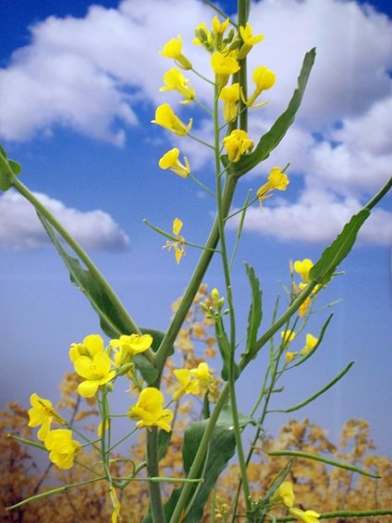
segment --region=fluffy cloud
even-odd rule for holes
[[[287,227],[304,213],[311,217],[311,223],[328,215],[333,223],[343,224],[350,208],[349,202],[364,203],[389,177],[392,163],[391,120],[392,21],[368,5],[351,0],[261,0],[252,4],[252,23],[255,34],[264,33],[265,39],[257,50],[249,55],[249,70],[262,63],[277,72],[277,84],[267,95],[269,103],[261,109],[250,113],[251,136],[256,139],[269,128],[278,115],[284,110],[293,91],[304,54],[313,47],[317,47],[317,58],[298,117],[276,152],[247,178],[264,177],[272,166],[291,162],[291,173],[303,177],[304,189],[301,199],[278,208],[265,208],[264,224],[270,215],[271,224],[288,220]],[[172,63],[158,54],[164,43],[181,32],[184,42],[184,51],[199,72],[210,76],[209,56],[191,43],[196,22],[211,20],[211,11],[202,1],[188,0],[184,10],[182,0],[123,0],[115,10],[92,5],[83,19],[50,17],[31,27],[31,44],[13,53],[8,66],[0,70],[0,138],[19,141],[31,139],[38,133],[50,133],[55,125],[68,126],[84,134],[120,145],[124,143],[130,126],[138,125],[138,107],[177,99],[176,95],[159,93],[163,74]],[[196,143],[181,141],[182,152],[188,155],[194,169],[204,169],[210,157],[208,150]],[[187,71],[200,99],[205,102],[211,94],[209,85]],[[193,132],[206,140],[213,134],[210,122],[195,118]],[[316,242],[317,227],[301,237]],[[255,230],[259,219],[252,222],[250,214],[244,228]],[[311,202],[316,190],[318,201],[328,201],[322,209]],[[260,232],[265,233],[265,225],[259,225]],[[320,242],[324,233],[318,228]],[[189,109],[177,105],[179,111]]]
[[[108,214],[100,210],[83,212],[67,207],[62,203],[43,194],[36,193],[35,195],[62,224],[75,239],[88,250],[105,251],[120,251],[127,250],[129,246],[129,239]],[[9,191],[0,197],[0,248],[8,250],[25,250],[39,248],[51,243],[32,206],[20,195],[12,191]]]

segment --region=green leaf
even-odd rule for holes
[[[344,260],[351,250],[355,243],[357,235],[363,224],[370,215],[370,209],[364,208],[357,214],[352,216],[351,220],[345,225],[342,231],[333,242],[330,246],[325,249],[320,258],[312,268],[309,273],[309,277],[311,280],[323,285],[327,284],[331,279],[339,264]]]
[[[220,475],[227,465],[229,461],[233,456],[235,451],[235,439],[231,415],[229,416],[227,412],[222,419],[220,417],[213,432],[206,460],[203,469],[200,473],[204,481],[195,485],[193,492],[192,500],[184,518],[182,523],[200,523],[204,508],[212,489]],[[190,427],[185,431],[183,450],[184,473],[187,475],[192,465],[209,419],[192,423]],[[165,504],[164,509],[167,521],[169,521],[174,510],[182,490],[182,486],[173,490],[169,499]],[[153,523],[150,515],[143,520],[143,523]]]
[[[249,354],[257,339],[259,327],[260,327],[262,319],[262,291],[260,287],[259,281],[255,274],[254,269],[247,264],[245,264],[247,274],[250,282],[252,298],[248,318],[248,323],[246,347],[245,354]]]
[[[301,104],[311,70],[315,59],[316,51],[314,48],[305,55],[298,81],[297,88],[294,92],[287,108],[276,121],[268,132],[262,136],[253,152],[249,154],[242,156],[240,160],[233,167],[233,171],[238,177],[245,174],[267,158],[270,154],[277,146],[283,138],[294,121],[297,112]],[[226,168],[229,164],[228,158],[225,154],[221,159]]]
[[[7,154],[3,147],[0,145],[0,190],[7,191],[12,185],[13,178],[20,173],[22,168],[20,164],[12,160],[8,159]]]
[[[86,296],[97,313],[100,319],[102,330],[111,338],[116,338],[125,333],[129,335],[129,327],[123,323],[121,319],[118,315],[116,309],[106,291],[92,275],[90,270],[83,268],[78,259],[71,257],[64,248],[55,231],[46,218],[41,213],[37,213],[47,233],[67,267],[69,271],[71,280]]]

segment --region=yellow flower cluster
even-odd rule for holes
[[[289,510],[289,514],[294,517],[297,521],[301,521],[305,523],[319,523],[320,514],[312,510],[307,510],[305,511],[299,508],[294,507],[295,496],[294,494],[293,485],[291,481],[283,481],[279,486],[273,499],[274,502],[277,503],[282,502]]]

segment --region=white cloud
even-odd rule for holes
[[[305,192],[296,203],[292,204],[288,202],[276,207],[270,206],[266,203],[261,210],[255,207],[250,208],[247,212],[244,226],[245,230],[259,233],[276,237],[283,241],[302,241],[308,243],[327,243],[332,241],[350,219],[352,215],[358,212],[362,207],[359,201],[353,198],[347,198],[340,200],[323,190],[310,190]],[[381,209],[375,209],[361,230],[358,236],[359,243],[377,245],[392,246],[392,213]],[[229,228],[235,228],[239,223],[239,214],[229,221]]]
[[[264,41],[249,56],[249,71],[262,63],[277,72],[277,84],[265,95],[269,102],[263,109],[250,111],[250,134],[255,140],[270,127],[274,120],[285,108],[292,94],[305,52],[316,46],[317,56],[303,103],[295,123],[279,147],[264,164],[246,178],[265,176],[271,166],[291,163],[291,172],[304,177],[304,194],[295,204],[265,209],[264,218],[271,217],[271,223],[289,221],[287,228],[305,212],[314,222],[328,215],[335,224],[343,224],[352,201],[365,201],[391,174],[392,146],[391,137],[392,83],[389,73],[392,69],[392,21],[369,6],[364,6],[353,0],[263,0],[253,3],[251,14],[254,33],[266,35]],[[7,67],[0,71],[0,138],[19,141],[31,139],[38,133],[51,133],[55,125],[69,126],[84,134],[120,145],[124,143],[129,126],[138,125],[138,106],[178,100],[175,94],[159,92],[163,74],[172,64],[157,53],[164,43],[179,33],[183,36],[184,52],[200,72],[210,77],[209,56],[191,43],[197,22],[209,22],[213,14],[207,5],[196,0],[188,0],[185,9],[183,0],[123,0],[115,10],[93,5],[84,18],[67,17],[63,19],[53,16],[33,26],[31,43],[13,54]],[[198,143],[182,140],[181,152],[188,155],[194,170],[205,168],[211,156]],[[211,87],[189,71],[185,75],[190,78],[201,101],[207,101],[211,95]],[[195,118],[193,130],[208,141],[212,132],[211,123]],[[309,225],[308,241],[320,240],[331,233],[323,222],[325,230]],[[306,200],[316,192],[319,200],[330,199],[324,207]],[[248,220],[246,226],[255,229],[257,221]],[[187,119],[189,107],[177,106],[177,111],[184,110]],[[381,214],[381,210],[374,213],[373,224]]]
[[[71,208],[67,208],[63,203],[40,193],[35,193],[35,195],[81,245],[88,250],[105,251],[120,251],[127,250],[129,246],[129,239],[108,214],[100,210],[84,212]],[[7,250],[25,250],[41,248],[51,243],[31,204],[16,192],[9,191],[0,197],[0,248]]]

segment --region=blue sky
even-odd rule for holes
[[[199,254],[189,248],[179,267],[174,264],[172,253],[162,250],[163,239],[143,224],[143,218],[169,231],[174,215],[184,219],[184,237],[195,243],[203,243],[212,219],[213,203],[194,184],[159,169],[157,161],[167,149],[179,143],[201,181],[209,184],[213,174],[205,150],[189,141],[178,141],[150,123],[157,104],[169,101],[179,109],[177,96],[159,92],[163,74],[172,64],[157,53],[169,38],[182,33],[186,53],[197,67],[208,74],[207,61],[191,43],[195,24],[212,19],[208,7],[195,0],[171,0],[68,2],[16,0],[2,8],[0,60],[0,139],[11,157],[23,164],[22,181],[39,195],[89,251],[139,324],[166,330],[171,313],[170,304],[181,295]],[[248,211],[241,251],[234,269],[236,301],[246,320],[248,292],[243,265],[244,260],[255,267],[264,290],[265,308],[270,310],[282,282],[288,282],[289,259],[316,258],[344,224],[392,174],[392,87],[392,15],[390,1],[364,3],[333,0],[262,1],[252,5],[253,32],[266,35],[258,51],[250,57],[250,69],[263,64],[277,72],[277,84],[268,94],[268,104],[250,119],[250,131],[256,140],[283,110],[294,88],[304,53],[316,45],[317,58],[303,106],[294,126],[272,157],[242,181],[236,206],[240,205],[249,189],[257,190],[271,167],[291,162],[289,189],[265,203],[262,214],[257,206]],[[297,414],[329,428],[332,436],[348,417],[363,417],[370,422],[379,451],[392,454],[391,437],[392,300],[391,295],[392,198],[388,196],[367,224],[359,243],[342,267],[346,274],[332,282],[321,303],[341,299],[322,348],[308,366],[293,373],[287,384],[287,406],[304,398],[334,377],[351,360],[357,361],[343,383],[307,410]],[[0,194],[0,309],[2,314],[3,366],[5,373],[0,387],[1,403],[15,398],[26,405],[31,391],[56,400],[57,385],[64,371],[71,369],[67,354],[69,345],[100,328],[84,297],[69,283],[67,272],[48,242],[31,209],[13,193]],[[244,409],[249,401],[245,390],[257,385],[264,362],[260,360],[247,378],[241,398]],[[194,131],[207,139],[211,134],[211,125],[196,113]],[[213,287],[222,282],[218,265],[213,267],[205,280]],[[201,100],[208,101],[209,90],[194,77],[190,78]],[[328,311],[316,317],[312,326],[315,335]],[[275,429],[283,419],[274,417],[268,428]],[[192,108],[184,107],[180,116],[189,118]]]

